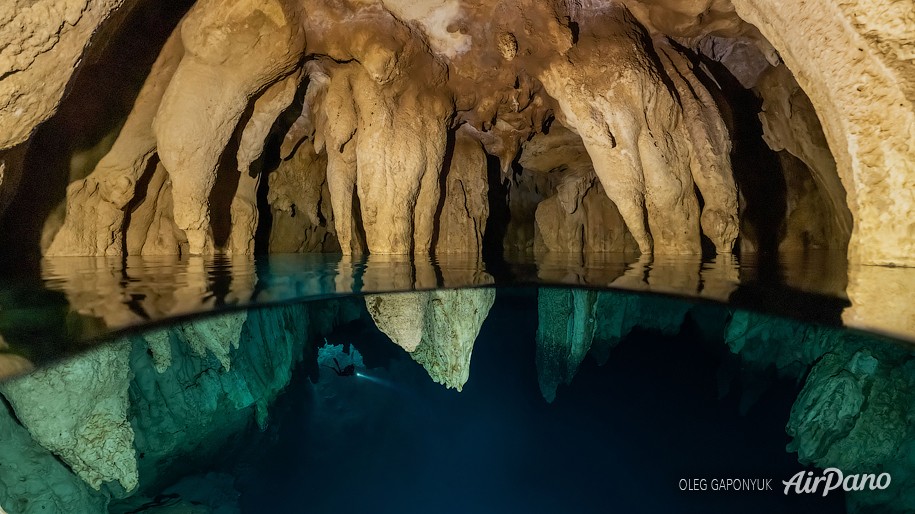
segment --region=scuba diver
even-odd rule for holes
[[[324,366],[331,369],[339,376],[355,376],[356,373],[355,368],[355,364],[350,364],[346,366],[341,368],[338,359],[334,358],[335,367],[330,366],[326,365]]]

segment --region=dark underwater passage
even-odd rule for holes
[[[0,504],[8,513],[55,512],[167,513],[310,512],[911,512],[915,507],[915,429],[913,425],[915,362],[908,346],[892,340],[825,324],[798,321],[721,304],[643,293],[551,287],[506,287],[423,291],[330,298],[199,316],[111,336],[107,342],[0,384]]]

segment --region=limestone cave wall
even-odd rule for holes
[[[818,248],[841,249],[862,263],[911,263],[909,178],[915,171],[912,47],[915,6],[907,0],[879,10],[879,0],[844,3],[821,0],[789,12],[763,0],[667,2],[564,0],[458,1],[197,0],[168,8],[138,1],[61,3],[50,0],[0,9],[0,90],[8,93],[0,104],[0,233],[6,250],[49,256],[341,251],[345,254],[481,253],[489,246],[505,252],[626,251],[663,254],[800,251]]]

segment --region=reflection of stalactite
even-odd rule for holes
[[[495,299],[495,289],[446,290],[385,295],[369,295],[365,297],[367,309],[380,330],[389,336],[391,340],[408,351],[413,359],[424,366],[433,380],[450,388],[462,390],[469,377],[471,355],[475,341]]]

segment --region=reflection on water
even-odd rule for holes
[[[414,512],[525,511],[542,512],[673,511],[708,512],[915,512],[915,357],[909,347],[878,336],[705,301],[619,290],[535,287],[481,288],[331,298],[233,311],[122,334],[79,355],[0,384],[0,504],[11,513],[100,512]],[[891,475],[888,487],[786,495],[781,481],[835,467],[847,475]],[[770,479],[772,490],[721,493],[681,490],[681,479]],[[636,278],[630,267],[614,280]]]
[[[780,266],[758,265],[754,258],[718,257],[706,260],[690,257],[642,257],[619,254],[544,254],[528,260],[520,259],[487,268],[476,255],[453,255],[434,260],[396,256],[345,257],[337,255],[274,255],[262,257],[193,257],[59,258],[43,260],[41,277],[6,277],[0,289],[0,355],[14,355],[39,364],[85,347],[86,342],[129,327],[197,313],[255,305],[265,305],[345,294],[513,284],[559,284],[653,292],[706,299],[822,323],[852,326],[911,339],[915,333],[915,269],[866,266],[847,268],[843,254],[813,253],[784,258]],[[4,374],[28,364],[6,362]]]

